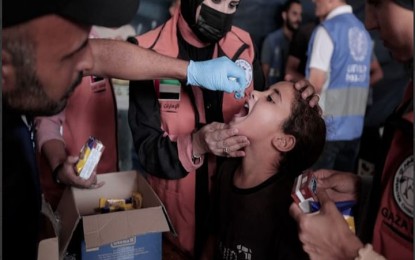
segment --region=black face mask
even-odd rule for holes
[[[202,3],[200,14],[198,19],[193,29],[194,33],[198,36],[198,38],[204,42],[214,43],[218,41],[225,36],[225,34],[231,30],[233,14],[225,14],[214,9]]]

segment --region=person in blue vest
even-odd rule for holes
[[[370,82],[370,66],[372,50],[372,43],[371,38],[364,26],[352,12],[352,7],[343,0],[324,0],[315,2],[316,6],[315,13],[317,17],[323,18],[321,24],[314,30],[309,43],[306,70],[306,77],[316,89],[321,96],[319,104],[322,108],[327,127],[327,141],[323,152],[319,159],[313,167],[315,169],[324,168],[347,171],[353,171],[359,148],[360,138],[362,133],[366,106]]]
[[[165,76],[186,79],[190,84],[207,86],[229,92],[242,90],[245,86],[245,72],[232,62],[223,58],[200,63],[169,58],[124,42],[113,40],[92,40],[88,38],[92,24],[109,27],[118,27],[128,23],[136,13],[140,1],[136,0],[113,1],[109,0],[74,0],[66,1],[44,0],[3,0],[2,61],[3,156],[3,183],[2,187],[3,203],[3,259],[37,259],[41,201],[41,192],[34,150],[32,118],[36,116],[56,114],[64,108],[69,97],[81,81],[84,72],[100,76],[135,79],[151,78]],[[22,250],[14,250],[17,242]],[[229,80],[233,76],[237,80]],[[204,71],[212,72],[205,75]]]
[[[414,136],[413,72],[414,25],[413,0],[366,0],[365,24],[368,30],[377,30],[383,43],[389,50],[394,59],[406,65],[411,78],[401,102],[385,122],[385,127],[382,137],[382,150],[377,161],[375,176],[371,182],[353,173],[323,169],[313,173],[318,179],[317,183],[318,188],[317,195],[321,205],[321,209],[318,213],[310,214],[303,214],[297,204],[291,204],[290,212],[299,224],[299,237],[303,244],[303,248],[309,255],[311,259],[355,259],[359,260],[408,259],[414,259],[413,235],[414,197],[413,181],[414,177]],[[343,217],[336,207],[333,201],[350,200],[358,200],[360,208],[364,209],[363,215],[354,215],[360,224],[356,226],[357,236],[351,231]],[[392,87],[400,87],[400,82],[396,82]],[[370,196],[364,195],[370,191]]]

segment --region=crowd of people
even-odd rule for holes
[[[97,183],[97,174],[119,171],[116,129],[116,106],[111,78],[130,80],[128,120],[139,165],[150,184],[165,206],[177,234],[164,233],[163,248],[169,252],[169,259],[413,259],[413,84],[412,80],[413,44],[413,0],[385,0],[365,1],[364,23],[345,0],[314,0],[316,22],[301,27],[302,2],[295,0],[287,0],[277,15],[282,19],[281,28],[268,36],[259,47],[251,32],[234,25],[233,21],[242,0],[190,0],[172,1],[171,18],[161,25],[143,34],[125,40],[96,38],[91,30],[93,25],[116,28],[130,23],[139,8],[139,1],[84,0],[54,1],[6,0],[3,4],[2,64],[3,148],[3,210],[3,259],[37,259],[38,240],[42,230],[40,211],[42,203],[50,203],[55,209],[65,186],[98,189],[106,183]],[[356,174],[370,86],[382,80],[370,30],[375,30],[393,58],[407,66],[410,79],[397,107],[384,121],[373,169],[368,179]],[[307,215],[291,199],[291,189],[295,178],[308,169],[313,169],[317,184],[316,195],[322,208],[316,213]],[[106,147],[99,165],[87,180],[77,176],[74,171],[80,148],[90,135],[98,136]],[[353,199],[357,202],[356,233],[351,232],[334,202]],[[26,250],[13,250],[13,242],[18,239]]]

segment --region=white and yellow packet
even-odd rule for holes
[[[102,142],[95,138],[95,137],[90,136],[84,145],[81,149],[78,162],[76,163],[75,168],[77,175],[84,179],[88,179],[98,164],[102,154],[105,147]]]

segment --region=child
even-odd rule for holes
[[[219,169],[215,188],[212,221],[214,235],[209,241],[205,251],[207,259],[302,259],[307,258],[298,239],[296,223],[290,216],[288,210],[292,200],[290,196],[294,179],[304,170],[311,166],[317,159],[324,146],[326,131],[325,123],[319,113],[318,107],[313,108],[308,105],[308,101],[301,98],[301,93],[295,89],[292,82],[280,82],[273,85],[267,90],[263,92],[253,91],[243,110],[230,122],[230,126],[239,129],[240,134],[248,137],[251,144],[244,149],[246,155],[241,159],[229,159],[223,163]]]

